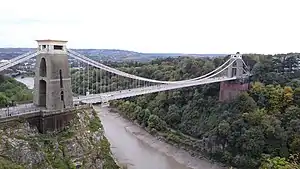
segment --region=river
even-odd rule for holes
[[[196,159],[191,156],[185,151],[174,147],[168,144],[158,140],[152,136],[144,130],[135,125],[131,122],[121,117],[119,114],[110,112],[109,108],[106,107],[94,106],[95,109],[98,113],[103,125],[105,132],[105,134],[111,144],[111,150],[113,154],[116,158],[119,163],[127,165],[129,169],[219,169],[222,168],[205,160]],[[33,88],[33,78],[28,77],[26,78],[17,78],[15,79],[25,84],[30,88]]]
[[[29,89],[33,89],[34,87],[34,78],[32,77],[27,77],[21,78],[21,76],[19,76],[15,78],[16,80],[26,85]]]

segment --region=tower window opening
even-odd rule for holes
[[[42,45],[42,49],[46,49],[47,46],[46,45]]]
[[[64,101],[64,93],[65,92],[61,91],[61,101]]]
[[[235,67],[237,66],[237,62],[236,61],[232,63],[232,66]]]
[[[42,80],[40,80],[39,87],[39,97],[38,95],[39,99],[39,106],[46,106],[47,90],[47,85],[46,81]]]
[[[232,68],[232,76],[230,77],[233,77],[237,75],[237,69],[236,68]]]
[[[62,73],[62,70],[60,68],[59,72],[60,80],[60,88],[63,88]]]
[[[39,71],[41,77],[46,77],[47,75],[47,69],[46,62],[45,58],[42,58],[40,64],[40,71],[39,69],[40,73]]]
[[[67,107],[65,106],[64,97],[64,93],[65,92],[61,91],[61,97],[60,98],[63,103],[63,108]]]
[[[54,45],[54,50],[63,50],[63,46],[61,45]]]

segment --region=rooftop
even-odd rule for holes
[[[56,40],[47,39],[43,40],[35,40],[38,42],[55,42],[66,43],[69,41],[60,40]]]
[[[0,60],[0,63],[7,63],[9,61],[7,60]]]

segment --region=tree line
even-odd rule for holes
[[[139,124],[153,134],[173,144],[193,151],[194,155],[203,154],[210,158],[231,166],[242,168],[260,168],[264,169],[273,168],[299,168],[300,132],[300,73],[298,60],[300,55],[292,53],[277,55],[260,55],[254,54],[244,55],[243,58],[252,71],[251,84],[251,89],[230,102],[219,102],[218,98],[219,90],[219,83],[211,84],[145,95],[133,98],[114,101],[110,104],[119,110],[121,114]],[[105,64],[136,75],[159,80],[180,80],[193,78],[209,72],[223,63],[229,57],[221,58],[196,58],[181,57],[177,58],[157,59],[147,63],[138,63],[134,62],[124,63],[117,63],[109,62]],[[101,79],[97,79],[97,70],[93,70],[89,75],[94,81],[89,83],[91,89],[95,89],[95,83],[100,82],[99,90],[109,88],[113,91],[120,89],[130,83],[127,78],[114,80],[115,77],[102,75]],[[89,77],[85,74],[80,74],[75,69],[72,73],[72,78],[80,79],[72,83],[81,83],[74,86],[82,86],[82,79]],[[74,87],[72,91],[82,91]]]
[[[25,85],[19,82],[12,78],[1,75],[0,76],[0,107],[12,106],[19,102],[30,101],[34,98],[33,97],[32,90],[28,89]]]

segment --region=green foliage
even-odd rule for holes
[[[275,157],[273,158],[269,158],[263,162],[261,166],[260,165],[260,169],[299,169],[300,167],[300,165],[298,164],[287,161],[286,158]]]
[[[157,130],[158,131],[162,131],[166,130],[166,123],[163,121],[156,115],[151,114],[148,119],[148,126],[149,128],[153,128]]]
[[[268,155],[270,159],[277,157],[282,158],[288,158],[290,154],[296,153],[300,151],[300,81],[300,71],[295,69],[297,66],[294,58],[300,58],[299,54],[267,56],[259,55],[247,55],[244,59],[246,63],[249,63],[253,73],[251,88],[248,92],[242,94],[235,100],[229,103],[222,103],[218,102],[218,84],[210,84],[201,86],[175,90],[146,95],[131,99],[116,101],[114,103],[121,112],[130,119],[135,120],[144,126],[148,126],[151,133],[156,134],[158,130],[166,140],[172,143],[206,154],[215,159],[238,168],[258,168],[261,164],[265,166],[264,154]],[[222,63],[226,58],[222,59],[218,58],[214,59],[200,58],[202,59],[183,58],[173,59],[155,60],[151,64],[136,66],[129,64],[120,66],[128,72],[142,76],[162,80],[170,80],[189,79],[200,75],[210,71]],[[171,132],[170,128],[174,129],[178,132]]]
[[[60,133],[60,134],[63,140],[64,139],[68,139],[72,138],[75,134],[75,132],[71,130],[67,129],[66,129],[64,130]]]
[[[99,130],[101,127],[102,129],[102,125],[100,119],[96,116],[94,117],[90,120],[90,121],[89,125],[88,125],[91,132],[95,132]]]
[[[81,110],[77,110],[73,112],[76,116],[65,127],[62,131],[55,131],[42,134],[37,132],[36,128],[28,128],[30,124],[24,124],[21,122],[8,123],[0,126],[0,142],[1,144],[0,169],[22,169],[29,168],[38,169],[42,168],[75,169],[77,165],[81,165],[81,168],[97,168],[99,163],[103,163],[103,168],[113,169],[117,169],[119,168],[112,157],[110,150],[110,145],[104,135],[100,120],[94,110],[92,111],[86,109],[85,111]],[[17,152],[21,150],[26,150],[27,154]],[[90,128],[94,130],[97,129],[94,133]],[[35,159],[38,155],[40,159]],[[8,141],[12,139],[16,141]],[[29,159],[26,161],[21,159]]]
[[[22,166],[14,163],[14,162],[11,161],[2,157],[0,157],[0,169],[24,169],[26,168]]]
[[[167,140],[174,143],[180,143],[181,141],[181,140],[179,136],[174,134],[175,133],[169,133],[167,136]]]
[[[8,104],[9,103],[9,99],[5,94],[5,93],[0,92],[0,105],[3,106]]]
[[[69,169],[68,165],[67,165],[63,159],[59,158],[55,158],[52,164],[52,165],[54,168],[65,169]]]
[[[0,75],[0,107],[4,107],[8,104],[12,104],[17,102],[30,101],[33,99],[32,91],[28,89],[25,85],[19,82],[12,78],[4,77]]]
[[[100,150],[101,156],[103,160],[104,164],[103,162],[103,168],[112,169],[119,169],[119,168],[115,163],[114,159],[112,157],[110,149],[110,144],[106,138],[103,138],[100,142],[100,148],[101,146]]]
[[[168,58],[163,60],[159,59],[151,61],[151,64],[147,63],[125,62],[127,63],[113,63],[109,62],[104,64],[109,66],[116,67],[119,69],[129,73],[153,79],[168,80],[172,81],[177,80],[181,80],[185,79],[194,78],[209,72],[224,62],[224,58],[217,58],[213,60],[209,58],[194,59],[187,57],[181,57],[179,58]],[[88,90],[93,93],[101,93],[109,91],[114,91],[128,88],[128,87],[132,88],[137,86],[143,86],[144,84],[139,84],[135,81],[130,80],[127,78],[121,78],[113,74],[106,74],[102,72],[98,69],[94,69],[90,68],[89,75],[85,69],[85,73],[74,70],[71,71],[72,85],[72,89],[73,93],[78,94],[85,94]],[[93,80],[89,83],[87,83],[89,78]],[[85,86],[87,88],[82,88],[81,86]]]

